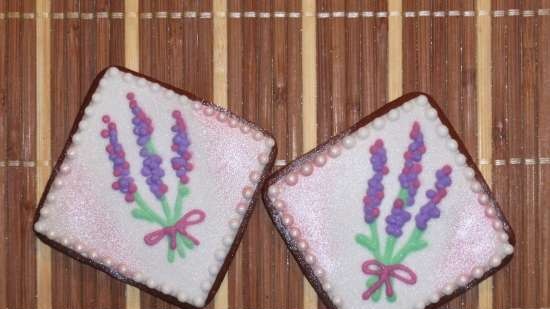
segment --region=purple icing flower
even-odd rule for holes
[[[115,123],[111,121],[109,116],[106,115],[102,117],[102,121],[107,124],[107,128],[101,131],[101,136],[109,140],[109,144],[106,146],[106,150],[109,156],[109,160],[113,163],[113,175],[118,179],[112,183],[112,188],[119,191],[125,195],[125,200],[130,203],[134,201],[137,188],[133,178],[130,175],[129,164],[125,158],[125,153],[122,146],[118,141],[118,135],[116,125]]]
[[[382,140],[378,139],[370,148],[371,157],[370,160],[372,168],[375,173],[369,180],[367,192],[363,200],[364,204],[364,218],[366,222],[370,224],[376,220],[380,213],[379,207],[384,197],[384,187],[382,183],[383,176],[388,174],[389,171],[386,165],[387,160],[386,151]]]
[[[418,177],[422,170],[421,160],[423,155],[426,151],[422,133],[418,122],[414,122],[410,133],[410,137],[412,141],[404,154],[405,163],[399,177],[401,188],[399,195],[394,202],[391,212],[386,218],[387,225],[386,232],[395,237],[400,237],[402,234],[402,228],[411,218],[411,214],[404,208],[414,205],[415,201],[415,196],[420,186],[420,182]]]
[[[178,154],[171,161],[172,167],[176,173],[179,179],[182,184],[186,184],[190,181],[187,173],[193,169],[193,165],[189,161],[191,158],[191,154],[188,149],[190,145],[190,142],[187,134],[187,130],[185,122],[180,111],[175,111],[171,114],[177,123],[172,127],[172,131],[176,134],[175,135],[172,140],[172,150]]]
[[[139,153],[142,158],[143,156],[143,163],[141,173],[146,178],[146,182],[150,189],[157,199],[162,199],[168,190],[167,185],[163,183],[162,178],[165,174],[165,173],[161,166],[162,162],[162,158],[153,151],[152,146],[149,142],[153,131],[152,121],[139,106],[135,98],[134,94],[130,92],[127,96],[130,108],[134,116],[132,119],[132,123],[134,126],[133,132],[137,137],[137,143],[141,148]]]
[[[427,228],[427,224],[429,220],[439,218],[440,214],[440,210],[437,206],[445,196],[446,196],[447,192],[446,188],[450,186],[452,182],[450,176],[452,169],[449,165],[446,165],[440,169],[436,173],[436,178],[437,178],[434,189],[431,189],[426,192],[426,196],[430,199],[428,203],[421,207],[419,213],[415,216],[416,226],[419,230],[424,230]]]

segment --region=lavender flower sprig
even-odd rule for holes
[[[413,126],[409,135],[412,140],[403,156],[405,160],[404,166],[399,176],[399,180],[401,187],[399,194],[394,203],[390,214],[386,218],[386,232],[394,237],[399,238],[402,234],[402,228],[412,217],[410,213],[405,209],[405,206],[409,207],[415,204],[415,196],[420,185],[418,177],[422,170],[422,166],[420,162],[424,153],[426,152],[426,148],[424,144],[423,136],[418,122],[414,122]]]
[[[370,160],[372,168],[375,173],[368,181],[368,186],[367,193],[363,199],[364,205],[364,215],[365,221],[369,224],[375,221],[378,217],[380,213],[379,207],[384,197],[384,187],[382,183],[383,177],[388,174],[389,170],[386,164],[387,162],[387,156],[382,139],[378,139],[370,148],[371,157]]]
[[[440,217],[440,211],[438,207],[437,207],[441,200],[446,196],[447,192],[446,188],[450,186],[452,183],[450,176],[452,169],[448,164],[436,172],[436,177],[435,190],[431,189],[426,192],[426,196],[429,198],[429,202],[420,208],[419,213],[415,216],[416,226],[418,229],[423,231],[426,230],[428,221],[435,219]]]
[[[174,213],[174,217],[178,219],[181,214],[182,206],[182,200],[189,192],[186,185],[189,181],[188,173],[194,168],[190,160],[192,156],[189,147],[191,143],[188,137],[186,124],[180,111],[174,111],[171,116],[175,119],[175,123],[171,129],[175,134],[172,140],[173,143],[171,147],[173,151],[177,154],[171,161],[172,168],[176,172],[176,176],[179,178],[178,191],[175,204]]]

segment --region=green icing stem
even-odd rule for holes
[[[175,251],[173,250],[169,247],[168,246],[167,258],[170,263],[173,263],[175,259]]]
[[[161,202],[162,208],[166,218],[169,225],[172,225],[173,219],[171,213],[170,207],[167,200],[165,196],[163,196],[161,200]]]
[[[189,189],[184,185],[180,183],[179,185],[178,183],[178,191],[175,203],[174,212],[174,214],[172,224],[175,224],[180,217],[181,217],[182,211],[182,206],[183,200],[189,193]]]
[[[186,237],[183,237],[180,234],[177,234],[176,238],[177,242],[177,248],[176,248],[178,253],[181,258],[185,258],[184,240],[182,239]]]
[[[139,207],[147,214],[150,219],[162,226],[165,227],[167,226],[167,222],[163,219],[153,210],[146,203],[138,192],[136,192],[134,196],[136,202]],[[138,218],[139,219],[144,219],[139,217],[138,217],[133,213],[132,213],[134,217]]]
[[[410,253],[424,249],[428,244],[427,242],[422,239],[422,237],[424,232],[416,227],[408,240],[402,248],[402,249],[398,251],[396,255],[391,259],[391,264],[398,264],[402,262]]]

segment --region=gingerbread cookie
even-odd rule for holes
[[[264,201],[276,226],[320,297],[331,308],[376,308],[393,309],[435,307],[449,300],[494,272],[512,257],[513,249],[513,235],[487,185],[449,123],[435,103],[424,95],[416,93],[404,96],[364,119],[345,132],[298,159],[269,178],[264,191]]]
[[[202,308],[211,300],[224,275],[243,233],[265,173],[271,169],[275,155],[275,142],[271,135],[252,124],[221,108],[185,95],[178,90],[122,68],[111,67],[98,78],[78,118],[70,138],[55,168],[41,202],[34,227],[39,237],[47,243],[82,261],[176,304]]]

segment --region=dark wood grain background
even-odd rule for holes
[[[427,91],[442,105],[494,189],[497,197],[515,230],[517,239],[516,255],[509,267],[444,307],[448,308],[513,309],[550,309],[550,207],[545,201],[550,195],[550,0],[473,0],[457,1],[425,0],[124,0],[0,0],[0,308],[88,309],[111,308],[145,309],[172,308],[168,304],[124,285],[41,244],[32,234],[31,223],[34,210],[52,165],[58,157],[83,98],[96,74],[110,64],[125,65],[222,105],[275,133],[280,149],[277,163],[279,167],[401,94],[410,91]],[[264,208],[258,207],[218,296],[209,308],[308,309],[323,308],[268,219]]]

